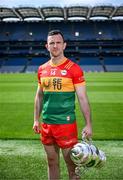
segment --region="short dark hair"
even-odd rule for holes
[[[62,36],[63,40],[64,41],[65,41],[64,37],[61,31],[59,30],[51,30],[48,34],[48,36],[51,36],[60,34]]]

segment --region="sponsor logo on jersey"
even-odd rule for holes
[[[58,78],[54,78],[53,80],[53,84],[54,90],[58,89],[56,90],[61,90],[62,88],[62,79]]]
[[[46,70],[42,70],[42,74],[47,74],[47,71]]]
[[[56,78],[52,77],[54,78],[43,78],[42,81],[42,85],[45,89],[49,90],[47,89],[52,89],[53,88],[55,90],[61,90],[62,88],[62,79],[60,78]]]
[[[44,88],[45,86],[45,89],[49,89],[51,85],[51,80],[49,79],[43,79],[42,84]]]

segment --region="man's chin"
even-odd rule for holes
[[[59,57],[59,54],[57,54],[53,53],[52,56],[56,58],[57,57]]]

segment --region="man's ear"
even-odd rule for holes
[[[66,41],[65,43],[64,41],[64,48],[63,49],[65,50],[67,45]]]
[[[45,47],[48,51],[48,44],[45,44]]]

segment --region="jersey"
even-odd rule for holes
[[[80,66],[70,60],[66,58],[64,58],[61,64],[57,65],[52,64],[51,60],[40,66],[38,70],[38,80],[41,90],[42,88],[43,94],[43,102],[42,115],[42,119],[44,123],[53,124],[69,124],[74,122],[76,118],[75,115],[75,86],[82,85],[86,84],[85,83],[83,72],[80,67]]]

